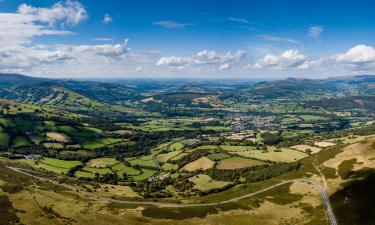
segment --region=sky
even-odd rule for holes
[[[227,1],[221,0],[159,0],[155,1],[137,0],[13,0],[0,0],[0,73],[19,73],[28,75],[55,78],[159,78],[163,77],[184,78],[277,78],[286,77],[319,78],[335,76],[348,76],[360,74],[375,74],[375,1],[324,0],[246,0]]]

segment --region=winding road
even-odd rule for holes
[[[56,181],[45,178],[39,177],[35,175],[25,172],[29,170],[13,167],[7,167],[7,168],[19,173],[32,177],[41,181],[49,182],[55,185],[61,186],[71,190],[96,198],[110,202],[122,203],[126,204],[147,205],[152,205],[152,206],[177,208],[178,207],[192,207],[211,206],[215,206],[228,203],[236,202],[240,200],[254,196],[267,191],[289,183],[299,182],[313,185],[315,189],[316,189],[320,192],[326,207],[328,215],[331,225],[338,225],[332,209],[328,195],[323,187],[318,183],[314,181],[306,179],[296,179],[285,181],[279,183],[257,191],[227,200],[218,202],[210,203],[200,203],[194,204],[186,203],[188,204],[182,203],[181,204],[175,203],[149,202],[150,201],[134,201],[120,200],[109,198],[99,196],[89,192],[80,190],[70,185],[66,184],[60,183]]]

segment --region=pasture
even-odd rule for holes
[[[246,158],[238,157],[232,157],[230,158],[224,159],[218,162],[216,168],[220,169],[231,170],[235,169],[239,169],[256,166],[259,165],[263,165],[264,163],[260,161]]]
[[[191,172],[193,171],[200,170],[200,169],[204,171],[213,167],[215,163],[210,159],[206,157],[202,157],[198,159],[185,165],[182,169],[182,171],[187,171]]]
[[[100,168],[109,167],[119,163],[119,161],[114,158],[110,158],[105,157],[101,158],[92,159],[87,163],[85,164],[89,167]]]
[[[207,175],[203,174],[199,174],[188,179],[192,182],[194,183],[194,188],[199,190],[202,191],[209,191],[209,190],[222,188],[232,183],[224,181],[218,181],[214,180],[210,177]]]

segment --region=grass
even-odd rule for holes
[[[111,145],[123,141],[123,139],[115,138],[98,138],[94,140],[91,140],[85,141],[81,144],[83,148],[92,150],[93,149],[99,148],[102,147],[109,145]]]
[[[304,153],[294,150],[286,148],[284,148],[279,151],[276,151],[272,150],[265,152],[264,152],[260,150],[255,150],[239,152],[234,152],[237,154],[244,157],[255,158],[261,160],[268,160],[276,162],[290,162],[298,160],[308,156],[306,153]]]
[[[166,163],[162,165],[162,169],[167,171],[174,170],[178,169],[178,165],[169,163]]]
[[[10,139],[10,138],[8,134],[3,132],[0,132],[0,147],[7,147],[9,145]]]
[[[111,167],[112,170],[116,172],[118,176],[122,177],[124,173],[131,176],[139,175],[141,173],[140,171],[135,169],[131,167],[126,166],[124,163],[119,163]]]
[[[84,167],[83,166],[82,171],[91,173],[93,174],[97,173],[103,175],[103,174],[112,173],[112,171],[108,168],[97,168],[87,167],[88,166]]]
[[[31,144],[26,137],[18,136],[17,137],[13,139],[12,143],[12,147],[16,147],[14,148],[21,147],[26,147],[31,145]]]
[[[75,176],[79,178],[79,177],[90,178],[94,178],[95,176],[95,174],[88,172],[80,171],[76,171]]]
[[[94,167],[98,168],[109,167],[119,163],[119,161],[114,158],[108,158],[104,157],[102,158],[98,158],[90,160],[86,165],[89,167]]]
[[[31,136],[30,138],[33,143],[37,145],[40,145],[46,138],[44,136],[40,135],[34,135],[36,136]]]
[[[212,160],[217,161],[231,157],[230,155],[223,153],[214,153],[207,156],[207,157]]]
[[[181,153],[174,157],[169,160],[178,160],[184,157],[190,153],[182,152]]]
[[[254,150],[257,148],[254,146],[234,146],[222,145],[220,146],[223,150],[231,152],[246,151],[250,150]]]
[[[49,139],[51,139],[55,141],[62,142],[66,143],[71,142],[71,138],[67,135],[63,133],[53,132],[47,132],[46,135]]]
[[[141,172],[143,173],[139,174],[141,175],[135,176],[132,178],[136,181],[139,181],[144,180],[150,177],[156,173],[156,171],[147,169],[142,169]]]
[[[199,174],[188,179],[192,182],[194,183],[194,188],[203,191],[208,191],[214,189],[222,188],[232,183],[228,182],[222,181],[217,181],[210,179],[212,178],[207,175],[203,174]]]
[[[0,118],[0,125],[6,128],[15,127],[15,125],[13,121],[11,120],[13,119],[4,118]]]
[[[352,170],[357,161],[358,160],[354,158],[352,159],[343,161],[339,164],[338,168],[338,172],[339,176],[343,179],[348,179],[352,174],[353,173]]]
[[[169,145],[168,149],[171,151],[176,151],[181,150],[184,146],[184,144],[180,142],[174,142],[173,144]]]
[[[133,166],[134,165],[145,166],[156,167],[156,165],[152,158],[154,156],[150,155],[147,155],[149,156],[145,156],[140,158],[125,158],[126,161],[131,162],[129,163]]]
[[[156,158],[158,162],[166,162],[170,159],[174,158],[175,157],[181,153],[181,151],[174,151],[170,152],[161,154],[158,154]]]
[[[60,143],[43,143],[43,146],[47,148],[62,149],[64,148],[64,145]]]
[[[65,168],[69,169],[77,166],[83,164],[79,161],[71,161],[63,160],[52,158],[43,157],[39,162],[39,163],[46,164],[56,167]]]
[[[233,157],[225,159],[224,159],[220,161],[216,167],[219,169],[230,169],[228,170],[238,169],[256,166],[259,165],[263,165],[264,163],[257,160],[250,159],[246,158],[238,157]]]
[[[198,159],[185,165],[182,169],[183,170],[191,172],[194,171],[201,169],[201,170],[205,170],[209,169],[213,167],[215,163],[213,161],[206,157],[202,157]]]

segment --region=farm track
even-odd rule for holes
[[[252,193],[247,194],[227,200],[218,202],[210,203],[200,203],[194,204],[186,203],[188,204],[180,203],[182,204],[172,203],[167,203],[144,201],[134,201],[120,200],[109,198],[99,196],[89,192],[80,190],[70,185],[62,183],[49,179],[41,177],[25,172],[24,169],[13,167],[7,167],[7,168],[30,177],[32,177],[38,180],[52,183],[52,184],[64,187],[73,191],[81,193],[91,197],[100,199],[105,201],[118,203],[138,205],[148,205],[160,207],[169,207],[171,208],[188,207],[217,206],[219,205],[236,202],[245,199],[262,193],[281,186],[290,183],[298,182],[310,184],[316,189],[320,192],[326,207],[328,215],[331,225],[338,225],[332,209],[328,195],[323,187],[318,183],[314,181],[306,179],[296,179],[285,181],[279,183],[257,191]]]

